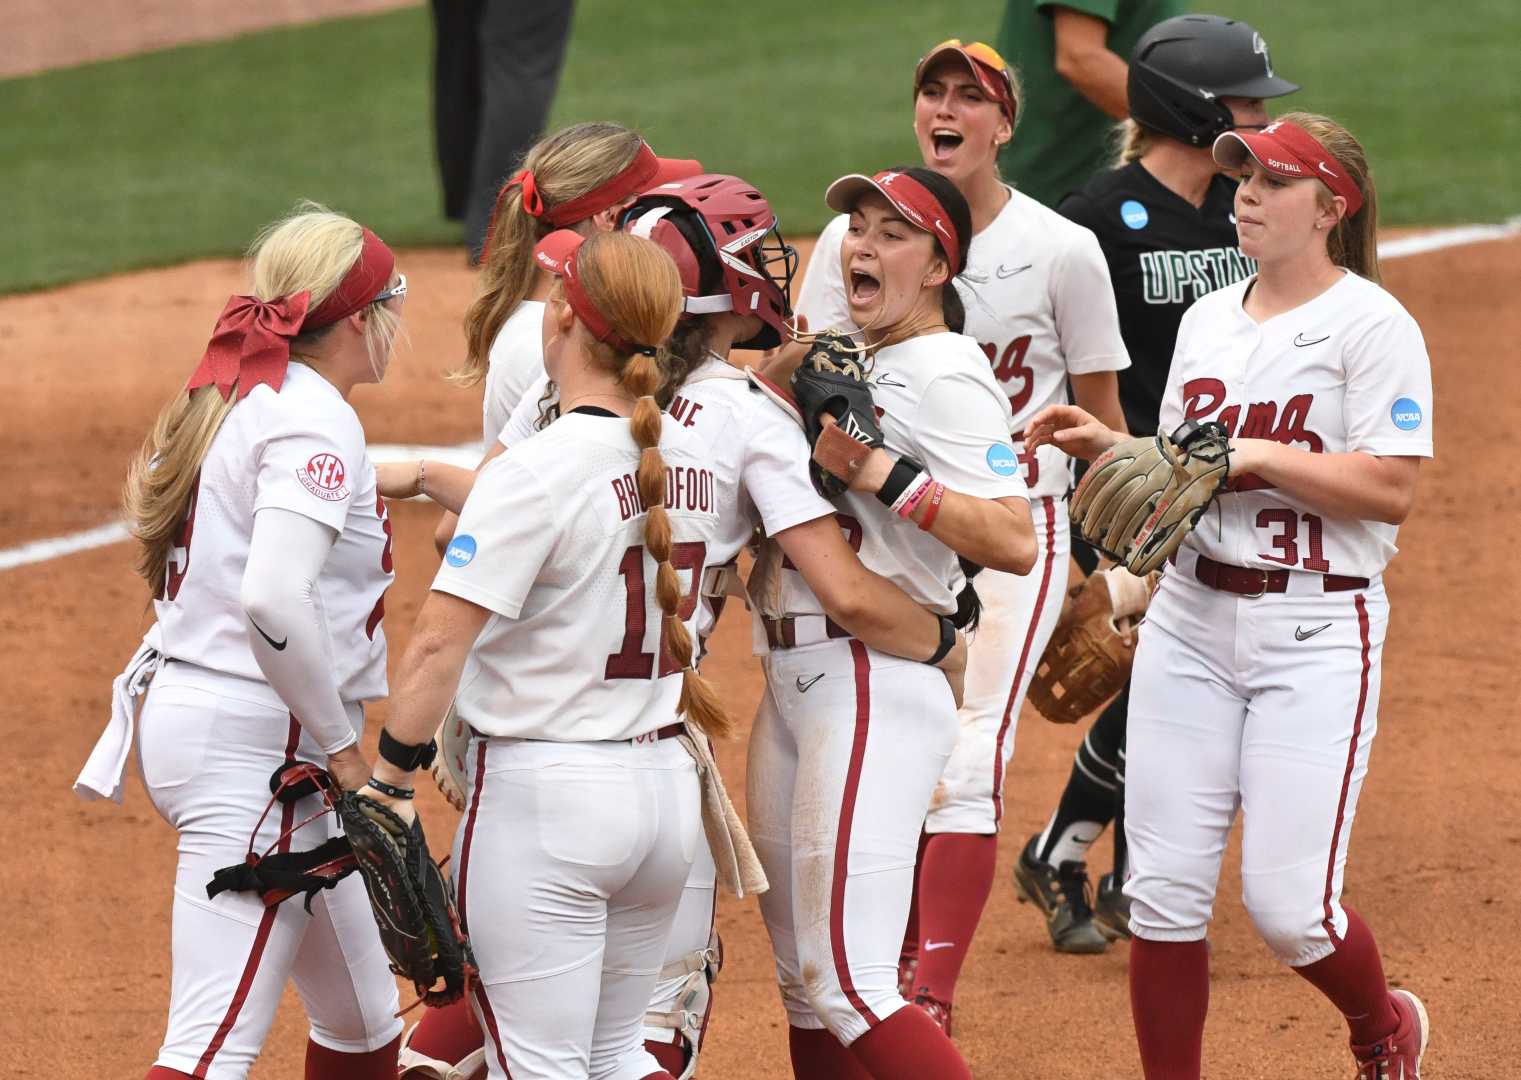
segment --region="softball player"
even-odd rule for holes
[[[1388,604],[1381,577],[1413,502],[1420,461],[1433,453],[1430,365],[1419,328],[1400,304],[1377,284],[1375,189],[1362,148],[1343,127],[1322,117],[1296,112],[1256,132],[1226,132],[1214,144],[1215,160],[1244,177],[1234,197],[1241,251],[1259,263],[1258,274],[1202,298],[1184,315],[1161,409],[1162,424],[1215,420],[1233,432],[1232,488],[1186,541],[1159,587],[1140,635],[1130,700],[1126,822],[1130,846],[1132,1008],[1146,1077],[1198,1077],[1208,990],[1207,931],[1221,858],[1237,807],[1245,809],[1242,864],[1245,906],[1273,952],[1329,998],[1347,1019],[1360,1080],[1417,1077],[1430,1026],[1415,995],[1387,987],[1376,945],[1366,924],[1340,901],[1349,838],[1376,725]],[[1075,407],[1053,407],[1033,420],[1026,445],[1055,444],[1091,458],[1121,437]]]
[[[1211,15],[1189,15],[1160,22],[1139,40],[1129,61],[1129,119],[1117,167],[1101,172],[1061,202],[1058,212],[1095,233],[1109,266],[1125,345],[1134,365],[1119,375],[1119,392],[1128,431],[1154,433],[1181,317],[1200,296],[1250,276],[1256,263],[1239,251],[1234,214],[1235,179],[1220,172],[1209,151],[1215,137],[1231,129],[1258,129],[1268,121],[1262,99],[1286,95],[1299,87],[1275,75],[1264,39],[1245,23]],[[1128,937],[1128,903],[1120,890],[1125,878],[1123,811],[1127,688],[1101,714],[1078,749],[1067,785],[1046,827],[1025,845],[1014,873],[1020,889],[1044,911],[1055,948],[1067,952],[1101,951],[1109,938]],[[1114,869],[1100,878],[1090,918],[1086,852],[1114,819]],[[1079,541],[1073,554],[1090,574],[1098,561],[1095,550]]]
[[[349,393],[385,375],[406,286],[389,249],[372,233],[347,218],[309,204],[265,231],[254,246],[252,295],[230,299],[201,364],[182,393],[164,410],[131,468],[126,490],[127,513],[143,549],[138,569],[154,589],[157,621],[116,687],[114,718],[79,782],[82,792],[117,797],[124,760],[133,742],[131,696],[152,677],[135,733],[145,784],[156,809],[180,834],[172,926],[173,970],[168,1030],[150,1077],[243,1078],[260,1050],[287,981],[293,979],[311,1022],[306,1077],[394,1078],[400,1031],[397,995],[361,880],[349,879],[301,904],[267,907],[251,892],[222,892],[208,901],[206,887],[215,872],[254,851],[313,846],[337,832],[336,818],[323,817],[292,835],[292,826],[322,809],[316,794],[288,802],[266,818],[271,774],[297,760],[323,765],[346,788],[363,784],[370,770],[358,750],[365,701],[386,697],[383,595],[392,579],[391,529]]]
[[[787,296],[795,257],[776,231],[774,215],[760,193],[738,177],[705,175],[663,185],[625,211],[623,228],[656,241],[671,255],[682,275],[684,315],[661,354],[668,381],[680,384],[669,407],[669,419],[697,439],[713,476],[714,535],[708,542],[695,616],[699,642],[708,637],[737,576],[733,561],[760,526],[816,591],[834,623],[884,652],[920,660],[938,652],[943,622],[914,604],[899,588],[862,568],[835,520],[835,508],[814,491],[807,470],[808,448],[798,423],[752,388],[741,369],[726,358],[732,345],[765,347],[777,344],[789,306]],[[677,911],[662,971],[645,1017],[644,1046],[673,1077],[693,1076],[712,1003],[710,984],[719,962],[713,924],[716,886],[712,855],[701,841]],[[532,437],[547,376],[526,393],[501,438],[514,446]],[[461,1028],[449,1015],[452,1009],[431,1012],[408,1041],[412,1048],[430,1044],[439,1025]],[[463,1041],[451,1050],[460,1073],[468,1074],[472,1046]],[[964,646],[957,645],[946,658],[953,672],[964,662]],[[446,1076],[447,1063],[438,1062],[434,1072]],[[737,244],[720,241],[730,235],[744,238]]]
[[[789,1021],[794,1072],[799,1078],[869,1074],[878,1078],[968,1076],[967,1067],[939,1026],[921,1009],[906,1008],[894,976],[913,889],[913,869],[921,827],[957,737],[956,705],[943,683],[920,665],[894,659],[827,628],[817,596],[783,565],[770,583],[752,576],[751,590],[769,628],[768,687],[752,731],[747,789],[753,837],[773,885],[762,901]],[[1008,435],[1012,419],[1009,402],[974,342],[958,333],[966,316],[952,280],[965,268],[972,236],[972,211],[951,181],[931,170],[914,168],[840,179],[828,190],[828,205],[849,215],[838,257],[849,315],[875,349],[871,381],[888,449],[874,453],[838,506],[862,561],[935,611],[951,616],[965,582],[957,555],[1007,572],[1027,573],[1038,557],[1026,491]]]
[[[540,331],[552,278],[534,264],[534,246],[551,231],[567,227],[583,235],[612,229],[617,215],[638,194],[656,185],[702,172],[698,162],[657,157],[638,134],[613,122],[576,123],[541,139],[524,156],[522,168],[500,187],[481,257],[478,293],[464,317],[467,357],[455,380],[467,386],[485,381],[482,430],[489,457],[496,455],[495,443],[519,399],[544,370]],[[468,472],[431,462],[430,479],[442,495],[461,501],[469,488]],[[456,516],[446,512],[434,536],[441,555],[455,530]],[[383,486],[405,486],[411,477],[405,468],[382,467]]]
[[[669,257],[648,241],[613,233],[583,237],[561,230],[539,243],[540,263],[558,274],[564,299],[548,306],[545,359],[564,396],[561,422],[482,468],[406,654],[375,777],[399,793],[451,701],[474,732],[468,809],[455,838],[454,860],[460,907],[481,970],[475,998],[491,1077],[668,1077],[642,1049],[640,1027],[699,838],[699,795],[694,762],[680,742],[679,711],[700,731],[723,732],[728,723],[712,692],[693,670],[687,594],[675,567],[699,569],[713,524],[712,477],[676,426],[663,424],[652,395],[660,380],[655,344],[670,334],[681,304],[680,281]]]
[[[953,181],[970,206],[973,232],[966,270],[957,283],[966,311],[965,333],[977,342],[1010,406],[1014,431],[1045,405],[1066,400],[1069,383],[1078,404],[1122,427],[1115,372],[1129,364],[1120,334],[1108,270],[1093,235],[999,180],[996,153],[1014,135],[1020,92],[1013,72],[991,46],[950,41],[930,50],[915,71],[914,126],[925,166]],[[975,579],[984,610],[971,650],[958,738],[925,823],[915,907],[900,960],[902,990],[948,1027],[954,987],[993,881],[1003,802],[1003,777],[1013,751],[1016,720],[1030,679],[1060,614],[1068,569],[1069,529],[1065,499],[1072,474],[1062,454],[1046,450],[1020,457],[1038,543],[1037,563],[1026,578],[989,569]],[[798,310],[816,328],[850,324],[838,252],[849,222],[842,216],[825,228],[802,291]]]

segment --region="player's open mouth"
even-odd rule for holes
[[[879,280],[871,275],[858,270],[851,270],[850,275],[850,286],[849,299],[852,304],[862,304],[869,303],[877,297],[881,288]]]
[[[935,128],[931,133],[933,152],[936,161],[944,161],[951,157],[960,146],[964,140],[960,133],[948,128]]]

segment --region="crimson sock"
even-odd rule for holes
[[[153,1065],[146,1074],[145,1080],[193,1080],[192,1075],[174,1069],[159,1065]]]
[[[789,1026],[789,1050],[795,1080],[872,1080],[872,1076],[856,1060],[849,1051],[826,1029],[811,1029]]]
[[[1206,941],[1167,942],[1151,941],[1137,937],[1132,940],[1129,962],[1131,1007],[1145,1080],[1198,1080],[1201,1071],[1202,1041],[1209,996],[1209,957]]]
[[[1373,1043],[1394,1031],[1399,1026],[1399,1018],[1391,1002],[1377,946],[1370,929],[1354,910],[1345,908],[1348,923],[1346,931],[1332,954],[1320,960],[1293,970],[1323,993],[1346,1018],[1353,1043],[1364,1045]]]
[[[914,985],[914,994],[923,993],[948,1004],[952,1002],[957,980],[996,876],[997,835],[946,833],[932,835],[922,857],[922,878],[918,891],[920,937],[918,970]]]
[[[453,1065],[484,1046],[484,1036],[467,996],[461,998],[446,1006],[425,1009],[407,1044],[409,1048],[425,1056]]]
[[[335,1051],[308,1040],[304,1074],[305,1080],[396,1080],[398,1051],[401,1043],[401,1035],[399,1034],[384,1046],[368,1052],[350,1053]]]
[[[663,1069],[662,1070],[648,1074],[640,1080],[675,1080],[675,1076]]]
[[[875,1080],[921,1080],[927,1076],[937,1080],[972,1080],[970,1069],[951,1041],[927,1013],[912,1005],[899,1009],[850,1045],[850,1052]]]
[[[674,1076],[679,1076],[685,1067],[686,1059],[685,1041],[678,1036],[677,1041],[672,1043],[657,1042],[645,1040],[644,1049],[653,1056],[662,1069]]]
[[[919,892],[921,881],[921,874],[927,845],[931,834],[921,833],[915,863],[913,885],[909,912],[900,953],[899,966],[901,970],[918,959],[920,955],[920,911]]]

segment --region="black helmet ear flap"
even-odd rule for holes
[[[1131,63],[1127,83],[1130,116],[1144,127],[1178,139],[1195,147],[1209,147],[1220,134],[1234,128],[1234,118],[1228,108],[1209,92],[1188,85],[1139,61]]]

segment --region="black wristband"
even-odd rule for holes
[[[881,487],[876,493],[876,498],[885,505],[891,508],[912,482],[924,469],[923,465],[906,456],[898,459]]]
[[[410,772],[422,767],[429,767],[433,762],[437,752],[436,742],[432,739],[423,744],[411,745],[402,743],[391,736],[387,730],[383,728],[379,738],[379,757],[401,770]]]
[[[415,789],[395,786],[372,777],[367,782],[366,786],[370,787],[391,798],[407,800],[414,798]]]
[[[936,651],[925,663],[931,666],[937,665],[949,652],[955,644],[957,635],[957,628],[952,618],[945,615],[939,615],[940,631],[940,642]]]

